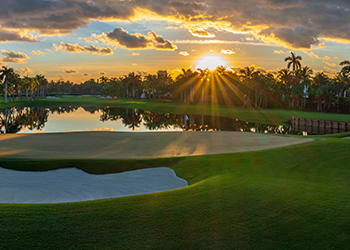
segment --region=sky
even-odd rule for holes
[[[332,76],[341,70],[340,61],[349,60],[350,26],[350,0],[200,0],[196,1],[174,0],[48,0],[0,0],[0,66],[13,67],[21,76],[43,74],[50,80],[67,80],[79,83],[92,78],[121,76],[133,71],[141,75],[154,74],[159,70],[166,70],[175,76],[182,68],[214,68],[221,65],[234,70],[254,65],[264,72],[275,72],[287,66],[284,58],[290,55],[291,51],[302,58],[302,66],[307,65],[316,72],[322,71]]]

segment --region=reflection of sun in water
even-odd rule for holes
[[[197,62],[196,68],[204,69],[215,70],[218,66],[222,66],[226,67],[227,62],[222,58],[220,56],[216,56],[208,55],[210,56],[205,56]]]

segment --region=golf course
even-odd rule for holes
[[[183,132],[142,133],[86,132],[35,134],[12,134],[0,135],[0,168],[21,171],[46,171],[70,168],[75,168],[94,175],[112,174],[135,170],[165,167],[172,169],[178,177],[186,181],[188,186],[172,190],[146,194],[79,202],[43,204],[28,204],[0,203],[0,249],[347,249],[350,242],[350,186],[349,155],[350,147],[349,133],[311,136],[265,134],[261,133],[210,131],[203,132],[189,131],[186,140]],[[37,101],[16,101],[5,105],[0,99],[0,109],[13,106],[54,107],[82,106],[87,107],[127,107],[159,112],[221,116],[252,122],[275,124],[288,124],[291,117],[350,122],[350,115],[292,110],[235,108],[201,104],[185,104],[145,100],[105,99],[90,96],[81,98],[65,97],[58,99],[41,99]]]

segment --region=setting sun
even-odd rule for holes
[[[227,62],[221,57],[219,56],[215,56],[209,55],[211,56],[205,56],[197,62],[196,68],[204,69],[215,70],[218,66],[222,66],[226,67]]]

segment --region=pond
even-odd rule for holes
[[[186,125],[185,114],[174,114],[153,112],[136,109],[116,108],[112,108],[108,107],[104,108],[70,107],[42,108],[35,108],[31,107],[19,108],[12,108],[0,110],[0,133],[41,133],[62,132],[85,131],[120,131],[131,132],[135,131],[139,132],[162,131],[183,131],[187,124],[187,130],[194,131],[231,131],[254,132],[282,134],[303,134],[303,131],[308,131],[309,134],[322,134],[327,133],[346,132],[344,131],[316,131],[310,128],[254,123],[223,117],[199,115],[188,115],[188,120]]]

